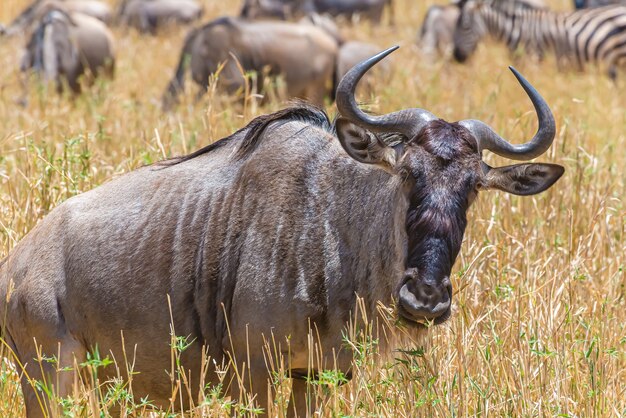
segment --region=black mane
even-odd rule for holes
[[[243,158],[253,153],[262,139],[262,135],[271,123],[278,122],[281,124],[293,121],[297,121],[304,122],[333,134],[335,133],[335,126],[330,120],[327,114],[321,109],[305,103],[297,103],[294,105],[271,114],[258,116],[247,125],[227,137],[221,139],[190,154],[161,162],[160,165],[170,166],[179,164],[190,160],[220,148],[230,143],[238,137],[240,133],[246,132],[237,151],[236,158]]]

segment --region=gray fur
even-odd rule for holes
[[[337,50],[337,45],[334,39],[323,30],[313,25],[299,25],[294,23],[262,21],[253,22],[234,18],[220,18],[200,28],[192,30],[186,38],[181,55],[178,68],[164,95],[164,108],[168,109],[176,100],[177,95],[183,90],[186,66],[190,67],[193,80],[201,87],[200,94],[207,90],[210,75],[215,73],[221,63],[226,63],[219,76],[221,85],[227,92],[233,93],[244,88],[245,82],[239,66],[246,72],[253,71],[260,75],[269,69],[269,75],[284,75],[288,96],[307,99],[315,104],[322,105],[324,98],[331,88]]]
[[[382,19],[384,8],[389,7],[392,22],[393,20],[393,13],[392,0],[244,0],[244,4],[241,12],[241,17],[252,19],[256,19],[266,17],[289,19],[304,15],[311,13],[328,14],[332,16],[343,16],[350,20],[357,16],[370,20],[375,23],[379,23]]]
[[[111,22],[112,13],[111,9],[106,3],[96,0],[35,0],[19,15],[15,18],[9,26],[0,31],[0,35],[5,35],[10,36],[22,33],[30,30],[41,21],[42,18],[51,10],[56,9],[61,10],[67,13],[81,13],[95,18],[105,23]]]
[[[143,32],[155,34],[160,26],[173,23],[180,24],[188,24],[200,19],[204,12],[202,6],[195,0],[122,0],[118,13],[118,19],[121,24],[135,28]]]

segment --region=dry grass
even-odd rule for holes
[[[484,193],[469,213],[470,223],[462,250],[454,270],[455,310],[449,323],[431,330],[428,344],[397,354],[397,359],[376,368],[375,345],[368,339],[359,340],[353,381],[340,389],[335,385],[343,376],[328,373],[323,416],[626,416],[626,208],[626,82],[615,85],[600,73],[558,72],[550,59],[540,64],[519,60],[513,64],[543,93],[557,117],[558,135],[554,147],[541,159],[566,165],[566,176],[551,190],[534,198],[520,198],[496,192]],[[227,106],[216,96],[194,106],[189,98],[173,115],[163,115],[157,104],[176,63],[185,30],[174,30],[153,39],[117,30],[119,59],[117,77],[76,100],[49,94],[33,85],[29,92],[31,105],[24,110],[13,103],[20,94],[16,61],[23,39],[0,40],[0,257],[4,256],[47,212],[64,200],[145,163],[198,148],[241,127],[254,116],[280,108],[283,104],[275,101],[261,106],[252,100],[244,106]],[[392,56],[393,76],[381,83],[369,102],[379,112],[414,106],[425,107],[446,120],[480,118],[517,143],[532,135],[536,123],[530,103],[506,69],[512,59],[502,46],[483,46],[468,65],[424,62],[413,43],[426,6],[410,0],[396,0],[398,26],[372,28],[365,24],[345,29],[354,38],[374,41],[384,47],[398,43],[404,47]],[[15,374],[5,364],[0,375],[0,416],[20,416],[24,412]],[[92,384],[82,392],[77,388],[75,404],[66,406],[78,416],[98,414],[106,394]],[[196,415],[212,416],[226,414],[228,400],[210,391]],[[204,0],[208,18],[237,11],[238,3]],[[24,6],[26,0],[1,0],[0,21],[6,22]],[[145,415],[145,408],[125,400],[123,391],[116,394],[135,415]],[[86,368],[105,367],[96,361]],[[488,157],[492,163],[503,164],[503,160]]]

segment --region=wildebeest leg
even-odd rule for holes
[[[139,14],[139,28],[140,32],[145,33],[150,33],[154,35],[154,34],[151,27],[149,16],[147,11],[142,9]]]
[[[386,3],[389,13],[389,22],[392,27],[395,27],[396,20],[395,19],[395,11],[394,7],[393,0],[388,0],[385,2],[383,2],[383,11]]]
[[[268,396],[269,386],[269,379],[268,372],[265,366],[264,360],[256,361],[251,359],[252,366],[244,371],[240,370],[238,374],[242,376],[243,382],[233,382],[231,389],[231,400],[241,404],[242,403],[252,407],[251,400],[254,396],[254,403],[258,408],[262,408],[265,414],[268,412],[269,400]],[[242,399],[241,394],[245,394]]]
[[[29,101],[28,93],[29,89],[28,84],[28,77],[29,77],[27,73],[23,72],[20,77],[20,82],[22,93],[21,97],[16,98],[16,103],[21,106],[24,107],[28,106],[28,99]]]
[[[198,83],[199,89],[195,98],[196,102],[200,101],[205,94],[206,94],[208,90],[210,73],[208,68],[205,66],[202,68],[192,68],[192,78],[197,85]]]
[[[74,380],[74,374],[79,372],[79,370],[75,370],[74,366],[86,362],[86,349],[80,342],[70,335],[67,335],[60,343],[59,357],[58,362],[58,368],[63,371],[58,373],[58,383],[57,396],[61,397],[65,397],[71,394]],[[104,357],[107,355],[103,353]]]
[[[312,82],[305,92],[304,97],[313,104],[319,107],[323,107],[324,103],[324,99],[326,95],[326,82],[327,78],[326,77],[316,82]]]
[[[18,365],[18,372],[23,373],[22,386],[29,418],[42,416],[42,406],[53,416],[60,416],[56,412],[56,399],[70,395],[75,371],[71,370],[74,365],[75,356],[78,363],[85,361],[85,349],[78,339],[69,333],[61,303],[54,295],[54,289],[47,285],[62,274],[51,270],[39,283],[31,277],[24,280],[31,279],[34,283],[32,288],[38,291],[29,293],[18,287],[11,299],[11,306],[6,313],[9,319],[6,333],[10,335],[13,349],[22,366]],[[49,399],[48,394],[54,394],[53,399]]]
[[[199,84],[199,88],[195,96],[195,101],[196,103],[200,101],[206,93],[207,93],[209,84],[208,81],[208,76],[206,80],[207,81],[200,83]]]
[[[39,398],[33,387],[29,382],[26,376],[23,374],[20,380],[23,394],[27,418],[42,418],[46,417],[44,400],[41,394],[39,394]]]
[[[27,418],[36,418],[45,417],[44,406],[42,397],[38,398],[34,388],[29,382],[28,376],[30,377],[28,360],[32,363],[32,357],[30,360],[26,357],[21,356],[9,334],[3,335],[5,341],[9,347],[15,369],[20,377],[20,383],[25,405]],[[25,361],[25,365],[20,363]]]
[[[384,8],[385,3],[383,2],[378,6],[372,9],[369,17],[372,23],[375,24],[380,24],[382,19]]]
[[[263,409],[263,410],[267,415],[269,404],[274,399],[270,396],[271,390],[271,386],[267,368],[263,359],[256,360],[258,361],[252,360],[250,371],[250,376],[252,384],[248,393],[255,395],[255,402],[258,407]]]
[[[316,408],[316,398],[314,393],[312,393],[312,389],[306,380],[301,378],[292,378],[292,388],[287,417],[303,417],[301,418],[312,416]]]
[[[245,94],[246,92],[246,85],[247,81],[238,64],[235,60],[231,58],[226,64],[223,69],[219,76],[220,81],[230,95],[235,94],[239,92]]]
[[[81,93],[81,88],[80,79],[83,72],[82,68],[76,71],[69,74],[64,78],[67,80],[67,84],[70,89],[73,93],[77,95]],[[57,83],[62,91],[62,77],[59,77]]]
[[[47,416],[59,416],[60,412],[56,403],[56,399],[65,398],[71,394],[75,371],[73,365],[83,363],[85,359],[85,350],[79,342],[68,335],[58,342],[55,349],[51,343],[46,347],[42,347],[39,353],[35,350],[28,350],[24,353],[20,352],[22,361],[26,362],[21,379],[21,383],[28,418],[37,418]],[[55,399],[50,399],[45,392],[49,392],[54,394]],[[34,347],[34,342],[30,345]]]

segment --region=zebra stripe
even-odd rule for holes
[[[567,12],[554,12],[550,10],[529,7],[528,4],[513,0],[469,0],[461,3],[461,11],[454,35],[454,57],[461,62],[466,60],[475,50],[480,39],[487,34],[506,44],[511,51],[515,51],[521,46],[540,57],[548,50],[555,52],[559,66],[563,63],[573,64],[582,71],[587,63],[595,62],[605,65],[611,78],[615,78],[617,67],[626,57],[626,7],[617,5]]]

